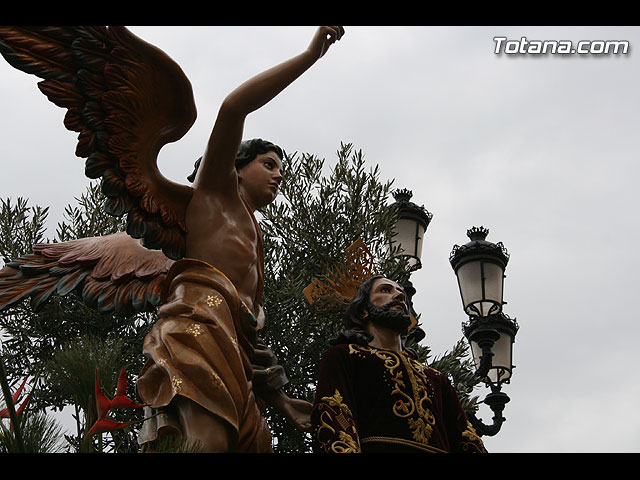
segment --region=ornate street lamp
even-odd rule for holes
[[[476,375],[484,379],[487,383],[496,384],[509,383],[514,367],[512,362],[513,352],[513,345],[518,328],[517,323],[502,312],[488,317],[470,317],[469,321],[463,324],[463,331],[470,344],[474,362],[477,368]]]
[[[423,241],[427,228],[433,216],[432,213],[428,212],[423,206],[419,206],[409,200],[412,198],[412,192],[406,189],[394,190],[393,195],[396,201],[392,206],[396,208],[398,212],[398,220],[394,227],[395,234],[391,240],[391,247],[393,252],[396,247],[398,252],[395,257],[403,257],[407,259],[409,266],[410,272],[421,268],[421,257]]]
[[[450,262],[457,278],[464,311],[469,315],[469,321],[463,324],[463,331],[470,344],[473,358],[477,369],[476,373],[492,391],[483,401],[494,411],[493,424],[488,426],[471,414],[470,420],[479,435],[496,435],[504,421],[502,414],[509,397],[501,391],[502,384],[509,383],[514,367],[512,363],[512,348],[518,328],[517,323],[502,312],[502,308],[505,303],[503,299],[504,271],[508,262],[509,256],[501,241],[496,244],[486,241],[488,229],[474,227],[466,232],[471,242],[461,246],[455,245],[450,256]]]
[[[450,261],[457,277],[464,310],[468,315],[473,316],[485,317],[492,314],[499,314],[502,310],[502,304],[504,271],[508,262],[509,256],[501,241],[496,244],[486,241],[488,230],[483,227],[474,227],[466,232],[471,242],[461,246],[455,245],[450,257]]]

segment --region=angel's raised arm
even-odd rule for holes
[[[242,138],[245,118],[250,113],[260,108],[274,98],[322,57],[333,43],[341,38],[344,33],[344,28],[336,26],[332,27],[326,26],[318,28],[311,42],[306,50],[294,57],[251,78],[231,92],[222,103],[202,161],[199,174],[194,183],[194,187],[215,190],[235,186],[233,182],[236,156]]]

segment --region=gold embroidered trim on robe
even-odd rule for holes
[[[357,354],[361,352],[372,354],[384,361],[384,365],[392,382],[393,413],[396,417],[406,420],[415,442],[420,445],[428,445],[433,429],[435,418],[432,412],[432,403],[428,393],[429,382],[424,372],[428,367],[414,360],[405,353],[399,353],[351,344],[349,348],[349,354]],[[407,372],[408,378],[404,378],[403,371]]]
[[[343,401],[343,397],[337,389],[333,396],[322,397],[321,402],[317,405],[320,421],[320,425],[316,432],[316,437],[318,441],[325,453],[359,453],[361,450],[357,432],[351,411]]]
[[[405,439],[390,437],[375,436],[360,439],[362,444],[373,443],[390,444],[394,444],[408,446],[420,450],[431,453],[448,453],[443,450],[430,445],[426,445],[421,443]]]

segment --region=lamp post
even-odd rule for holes
[[[483,227],[474,227],[467,231],[470,242],[462,246],[454,245],[449,259],[457,278],[464,311],[469,317],[469,321],[463,324],[463,331],[470,344],[473,358],[477,368],[476,373],[491,390],[484,401],[494,412],[493,425],[486,425],[474,415],[470,415],[470,420],[479,435],[496,435],[505,419],[502,414],[509,397],[501,391],[502,384],[509,383],[514,367],[512,363],[512,348],[518,328],[517,323],[502,312],[503,304],[504,272],[510,256],[501,242],[495,244],[486,240],[489,231]]]
[[[412,192],[406,189],[400,189],[392,192],[396,202],[391,206],[396,208],[398,213],[398,219],[394,227],[395,234],[391,240],[391,246],[393,252],[397,247],[397,253],[393,256],[406,258],[409,265],[409,271],[412,272],[421,268],[421,256],[423,241],[427,228],[432,219],[433,215],[426,210],[424,206],[419,206],[409,200],[412,198]]]
[[[407,260],[408,270],[398,280],[402,284],[407,298],[407,302],[414,319],[418,317],[414,309],[412,299],[416,291],[410,279],[411,273],[421,268],[421,256],[424,236],[433,216],[424,206],[419,206],[411,202],[412,192],[406,189],[399,189],[392,192],[396,202],[390,206],[397,211],[398,219],[394,227],[394,234],[391,239],[389,247],[391,252],[397,252],[392,257]],[[419,328],[412,328],[409,335],[416,343],[422,340],[426,334]]]

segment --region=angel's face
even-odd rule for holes
[[[282,180],[282,162],[278,155],[272,151],[262,154],[258,154],[255,159],[238,171],[238,177],[240,181],[240,189],[254,208],[260,208],[269,204],[276,198],[280,184]]]

